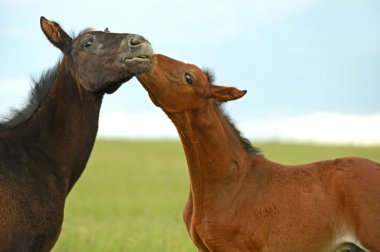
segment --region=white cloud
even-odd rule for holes
[[[331,113],[318,113],[310,115],[290,118],[258,119],[249,119],[238,121],[237,125],[241,130],[245,136],[256,141],[269,141],[273,140],[280,141],[312,142],[316,143],[339,144],[376,145],[380,145],[380,114],[364,116],[360,115],[343,115]],[[105,137],[140,138],[178,138],[177,132],[171,121],[166,117],[161,110],[156,112],[148,112],[140,114],[131,115],[121,112],[106,113],[100,117],[99,137]]]
[[[332,113],[317,113],[309,115],[290,118],[263,119],[261,120],[244,120],[239,124],[243,132],[247,132],[247,136],[259,140],[273,140],[286,141],[309,142],[322,143],[343,144],[380,145],[380,114],[368,115],[344,115]]]
[[[119,137],[126,138],[177,138],[178,136],[177,132],[172,122],[168,119],[164,113],[160,111],[156,112],[148,112],[137,114],[128,114],[120,111],[118,112],[112,112],[101,114],[100,118],[99,127],[99,131],[98,133],[100,137],[108,137],[115,138]]]
[[[236,121],[238,126],[245,136],[256,141],[266,141],[270,140],[308,142],[323,143],[346,144],[380,145],[380,114],[366,115],[344,115],[333,113],[316,113],[316,114],[287,118],[247,119],[243,119]],[[123,111],[111,112],[102,112],[100,118],[99,135],[101,137],[147,138],[178,138],[177,131],[172,123],[160,109],[153,112],[135,113],[129,114]],[[31,87],[31,80],[24,78],[1,78],[0,85],[2,92],[2,97],[0,100],[0,115],[6,115],[11,107],[19,107],[25,100]]]
[[[32,82],[28,79],[24,78],[1,78],[0,81],[0,85],[2,92],[7,93],[7,92],[11,93],[15,93],[17,95],[24,93],[27,93],[31,86],[30,83]]]
[[[20,107],[27,97],[31,88],[31,80],[24,78],[0,78],[0,87],[1,91],[0,98],[0,117],[9,113],[10,108],[15,107]]]

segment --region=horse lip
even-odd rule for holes
[[[149,60],[150,62],[152,55],[153,57],[153,49],[148,43],[147,46],[145,46],[138,52],[134,54],[125,56],[123,60],[124,62],[139,61],[145,61]]]
[[[141,54],[141,55],[132,56],[128,57],[128,56],[124,58],[124,60],[128,60],[132,59],[141,58],[141,59],[150,58],[150,56],[145,54]]]
[[[146,60],[150,61],[151,56],[145,55],[137,55],[139,56],[129,57],[124,58],[124,62],[139,61],[148,61]]]

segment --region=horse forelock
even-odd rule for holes
[[[94,29],[89,27],[83,30],[77,35],[76,36],[73,32],[72,34],[73,39],[74,38],[82,35],[92,31],[97,31]]]

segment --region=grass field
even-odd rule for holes
[[[182,218],[182,210],[187,199],[189,183],[187,167],[181,144],[175,141],[122,141],[98,140],[86,169],[81,177],[69,195],[66,202],[64,223],[61,235],[53,251],[58,252],[85,252],[137,251],[151,252],[175,252],[196,251],[186,231]],[[344,156],[362,156],[380,162],[380,147],[365,148],[338,146],[326,146],[279,144],[258,144],[266,157],[275,161],[290,164],[309,162]]]

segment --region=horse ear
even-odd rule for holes
[[[41,28],[48,39],[51,43],[57,47],[64,53],[68,50],[70,45],[71,45],[72,39],[56,22],[50,21],[45,18],[46,17],[41,17],[40,22]]]
[[[240,90],[234,87],[228,87],[213,85],[211,85],[211,93],[210,97],[220,102],[224,102],[238,99],[245,95],[247,91],[245,90]]]

